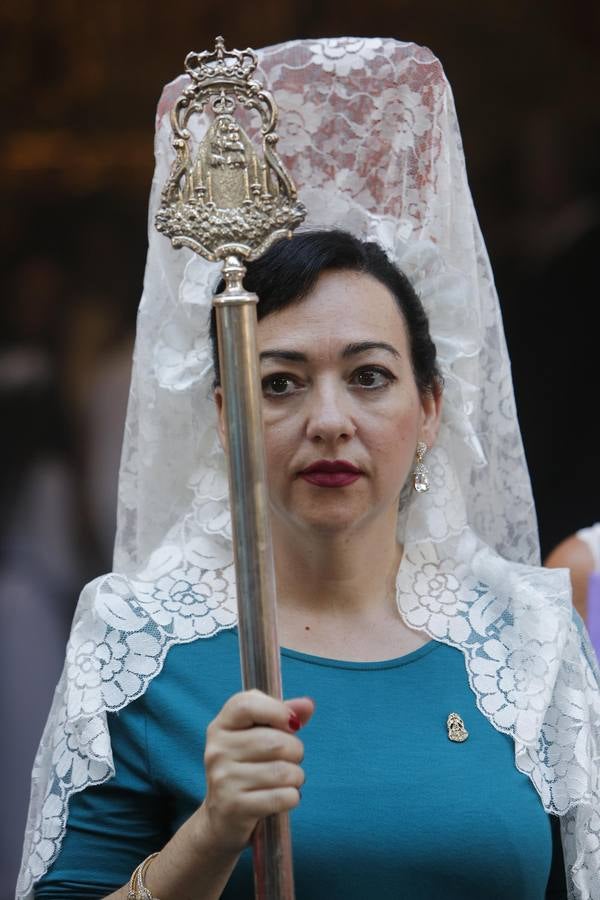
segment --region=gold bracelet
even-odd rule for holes
[[[129,886],[130,890],[127,896],[127,900],[158,900],[144,884],[144,878],[147,870],[150,864],[158,854],[158,851],[150,855],[141,863],[135,869],[131,877]]]

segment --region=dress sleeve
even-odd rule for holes
[[[81,900],[99,900],[119,888],[127,882],[133,870],[146,856],[162,847],[169,838],[167,819],[168,802],[155,787],[149,768],[146,741],[146,722],[142,697],[118,713],[108,716],[116,775],[102,785],[91,787],[71,797],[66,831],[59,856],[35,888],[34,898],[77,898]]]

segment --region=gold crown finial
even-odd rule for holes
[[[253,76],[257,67],[257,57],[252,49],[227,51],[223,38],[217,37],[213,51],[190,52],[184,62],[191,82],[178,98],[171,112],[175,157],[156,218],[156,228],[169,237],[175,247],[187,246],[209,260],[219,260],[231,255],[250,260],[260,255],[279,238],[291,236],[292,230],[305,218],[305,208],[298,200],[295,186],[276,151],[278,111],[273,96]],[[241,109],[246,119],[253,111],[259,117],[261,148],[254,146],[237,115]],[[213,113],[213,119],[202,139],[192,121],[193,117]]]
[[[258,63],[256,53],[248,47],[245,51],[234,50],[228,51],[225,46],[225,42],[223,36],[218,36],[215,41],[215,48],[211,51],[191,52],[187,54],[185,61],[186,73],[198,84],[204,82],[209,79],[222,77],[246,80],[254,74]]]

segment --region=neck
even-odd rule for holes
[[[273,527],[279,609],[282,615],[327,617],[336,618],[342,615],[346,618],[363,619],[380,618],[382,613],[396,615],[395,582],[402,551],[396,536],[396,509],[392,514],[357,531],[329,532],[303,532],[274,521]]]

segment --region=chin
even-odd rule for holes
[[[321,515],[321,516],[303,520],[300,524],[306,532],[312,532],[316,535],[334,535],[352,531],[360,525],[360,520],[355,518],[352,519],[347,516],[340,515],[338,516],[333,515],[328,517]]]
[[[282,521],[293,530],[298,530],[306,534],[314,533],[316,535],[332,535],[353,531],[373,517],[373,509],[353,508],[346,502],[323,503],[305,508],[297,508],[276,511],[273,523],[274,528],[281,527]]]

